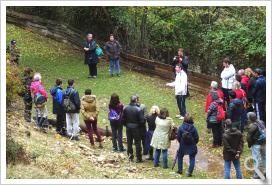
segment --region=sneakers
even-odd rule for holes
[[[182,175],[183,174],[182,171],[178,171],[175,173]]]
[[[120,152],[125,152],[127,150],[124,148],[117,150]]]
[[[110,77],[113,77],[113,74],[111,74]]]
[[[113,148],[112,151],[114,152],[118,152],[118,149],[117,148]]]
[[[93,76],[89,75],[88,78],[93,78]]]
[[[79,136],[74,136],[73,135],[72,140],[79,141],[79,139],[80,141]]]
[[[177,119],[184,120],[184,118],[185,117],[181,116]]]
[[[184,118],[184,117],[180,115],[176,115],[175,117],[181,120],[185,119]]]
[[[143,163],[143,160],[142,159],[138,159],[137,158],[136,163]]]
[[[120,77],[120,74],[117,74],[117,77]]]

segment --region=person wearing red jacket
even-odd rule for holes
[[[250,77],[249,76],[245,74],[245,70],[244,69],[240,69],[238,72],[239,75],[241,75],[241,83],[245,85],[246,89],[247,92],[248,90]]]
[[[35,73],[34,76],[34,80],[31,84],[31,91],[34,97],[34,101],[36,106],[36,123],[38,127],[38,128],[42,128],[43,125],[47,119],[48,113],[47,109],[46,104],[48,97],[48,95],[45,89],[42,84],[41,79],[41,74],[39,73]]]
[[[211,87],[211,91],[210,91],[206,98],[205,112],[207,113],[208,111],[208,109],[210,105],[213,101],[211,97],[211,93],[210,93],[212,91],[216,91],[220,99],[221,98],[223,101],[224,99],[224,95],[222,91],[219,89],[218,88],[218,83],[216,81],[212,81],[211,84],[210,89]],[[223,108],[225,109],[224,101],[223,102]]]

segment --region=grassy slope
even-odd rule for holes
[[[49,90],[54,84],[56,78],[61,78],[66,83],[67,80],[71,78],[75,79],[76,83],[75,85],[81,96],[82,96],[86,88],[91,88],[94,94],[98,96],[101,108],[101,111],[99,115],[99,125],[102,127],[106,127],[102,123],[102,119],[106,119],[107,111],[107,106],[111,93],[116,92],[120,97],[122,102],[127,104],[130,96],[137,93],[141,97],[141,101],[146,105],[148,109],[154,104],[155,104],[161,107],[167,107],[170,112],[170,116],[174,117],[177,112],[177,108],[173,90],[165,87],[166,82],[157,78],[150,77],[137,73],[126,70],[122,68],[121,78],[110,78],[108,74],[108,65],[106,61],[102,61],[99,65],[98,70],[98,78],[94,80],[87,79],[88,71],[87,67],[83,65],[83,53],[73,50],[70,44],[65,44],[56,42],[50,39],[45,38],[26,30],[11,25],[7,25],[7,42],[13,38],[16,38],[17,44],[21,49],[22,57],[22,67],[29,66],[42,74],[42,80],[47,90]],[[199,131],[201,140],[200,143],[201,146],[207,146],[210,142],[211,135],[206,133],[205,114],[203,113],[205,97],[192,93],[193,97],[187,101],[187,110],[195,115],[195,125]],[[204,178],[208,176],[203,173],[196,172],[195,175],[199,178]],[[52,105],[52,100],[50,97],[48,106],[51,113]],[[211,150],[217,155],[221,155],[221,149],[219,150]],[[175,121],[178,126],[181,123],[176,119]],[[168,178],[167,174],[166,176],[162,175],[161,177]],[[49,117],[53,117],[52,113]],[[10,170],[10,174],[12,174],[12,170]],[[108,147],[110,150],[110,143]],[[85,140],[81,142],[86,142]]]

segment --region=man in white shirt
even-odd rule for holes
[[[182,68],[183,67],[179,64],[178,63],[175,67],[176,75],[175,81],[170,83],[167,83],[166,86],[173,87],[175,87],[175,92],[177,103],[179,109],[179,113],[176,117],[180,119],[184,119],[184,117],[186,113],[186,109],[185,100],[187,93],[187,75]]]
[[[222,72],[221,71],[221,76],[222,82],[221,80],[222,86],[222,90],[224,94],[224,101],[226,101],[228,105],[229,103],[229,91],[233,90],[232,89],[233,83],[235,79],[235,69],[233,65],[229,63],[231,62],[230,61],[228,57],[227,57],[223,59],[223,64],[224,68]]]

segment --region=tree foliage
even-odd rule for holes
[[[144,57],[166,63],[170,63],[178,48],[183,47],[186,53],[190,58],[190,69],[197,68],[202,72],[208,74],[220,72],[222,66],[221,61],[225,56],[229,56],[237,68],[252,67],[261,67],[265,68],[266,48],[266,41],[265,32],[266,28],[265,21],[266,16],[265,7],[252,7],[246,7],[9,7],[10,9],[66,23],[79,29],[86,33],[91,31],[95,35],[97,40],[107,41],[109,33],[114,33],[123,45],[124,51]]]

